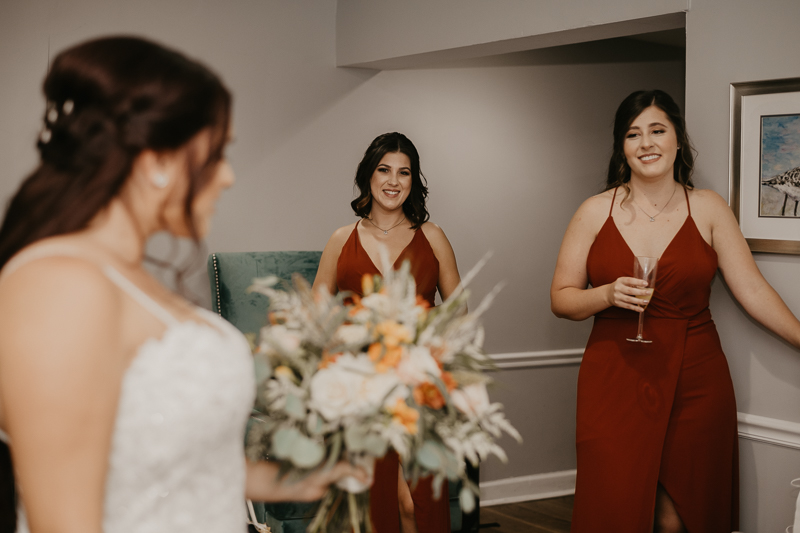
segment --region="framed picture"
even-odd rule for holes
[[[755,252],[800,254],[800,78],[785,79],[731,84],[730,204],[751,250]]]

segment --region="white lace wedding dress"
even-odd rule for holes
[[[150,339],[141,345],[123,379],[109,462],[105,494],[103,530],[109,533],[176,533],[181,532],[242,533],[246,530],[245,481],[243,438],[255,391],[252,359],[248,343],[238,330],[209,311],[197,309],[204,322],[180,322],[114,269],[105,266],[104,273],[127,294],[166,324],[167,328],[161,339]],[[20,508],[19,533],[27,533],[24,510]]]

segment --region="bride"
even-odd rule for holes
[[[160,230],[198,242],[206,234],[217,198],[235,179],[223,152],[229,136],[230,94],[212,71],[180,54],[139,38],[104,38],[74,46],[56,57],[43,85],[47,106],[38,145],[41,161],[10,202],[0,233],[0,435],[10,446],[16,479],[20,531],[66,532],[191,531],[227,533],[244,530],[244,497],[265,501],[318,499],[330,483],[347,475],[364,476],[344,463],[293,484],[279,480],[276,465],[244,461],[243,434],[255,393],[249,344],[234,328],[211,313],[194,306],[159,283],[142,267],[147,239]]]

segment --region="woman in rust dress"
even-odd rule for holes
[[[577,451],[578,465],[572,532],[641,533],[645,531],[723,533],[738,529],[738,465],[736,404],[730,374],[709,309],[710,285],[718,268],[736,299],[759,322],[800,348],[800,323],[760,273],[727,203],[713,191],[694,189],[691,179],[693,155],[679,107],[662,91],[639,91],[628,96],[617,111],[614,129],[614,144],[606,191],[585,201],[572,219],[562,244],[551,289],[552,310],[557,316],[577,320],[595,317],[578,378]],[[634,256],[659,257],[655,291],[633,276]],[[644,335],[651,344],[627,342],[635,336],[642,295],[652,294],[644,322]]]
[[[408,259],[416,284],[417,293],[432,307],[437,289],[444,300],[459,286],[460,279],[453,250],[442,229],[428,221],[429,216],[425,204],[427,190],[420,168],[418,152],[409,139],[400,133],[388,133],[378,137],[371,143],[357,169],[355,183],[360,193],[351,205],[359,221],[336,230],[325,247],[314,284],[315,289],[324,286],[333,293],[344,290],[361,296],[363,275],[381,274],[380,249],[385,249],[395,269]],[[397,454],[390,451],[386,457],[376,463],[375,480],[371,492],[371,516],[377,533],[415,532],[445,533],[450,531],[449,501],[445,483],[439,500],[434,499],[431,478],[421,479],[412,490],[403,477]]]

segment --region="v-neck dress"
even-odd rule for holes
[[[638,313],[613,306],[595,315],[594,323],[579,372],[577,408],[577,478],[571,532],[614,533],[640,533],[652,529],[657,484],[664,486],[689,532],[728,533],[738,529],[738,446],[736,405],[730,373],[709,308],[710,286],[718,266],[716,253],[703,239],[692,217],[686,192],[688,217],[659,260],[655,290],[644,316],[644,334],[653,344],[627,342],[637,333]],[[633,276],[634,255],[613,221],[613,199],[611,211],[590,249],[587,260],[588,281],[595,287],[611,283],[621,276]]]
[[[404,248],[393,264],[393,269],[398,269],[405,260],[410,261],[410,271],[415,280],[417,293],[425,299],[430,306],[434,307],[439,275],[439,263],[429,242],[421,230],[416,230],[411,242]],[[359,220],[343,247],[337,262],[337,273],[336,282],[340,291],[346,290],[361,295],[362,291],[362,279],[365,274],[380,274],[380,270],[376,266],[361,244],[358,232]]]
[[[376,461],[374,482],[370,493],[370,511],[375,533],[400,533],[398,505],[398,455],[390,450],[383,459]],[[417,229],[410,243],[403,250],[394,263],[393,268],[398,269],[406,260],[410,261],[410,271],[415,280],[417,294],[423,297],[429,305],[433,306],[439,278],[439,263],[430,244],[422,230]],[[450,533],[449,497],[447,483],[443,484],[440,499],[434,500],[431,477],[419,480],[412,492],[417,528],[419,532],[434,533]],[[362,279],[365,274],[375,275],[381,273],[360,243],[357,223],[343,247],[338,260],[336,281],[339,291],[347,291],[362,296]]]

